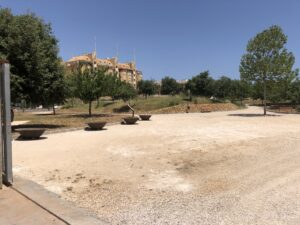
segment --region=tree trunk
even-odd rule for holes
[[[55,105],[53,103],[53,108],[52,106],[53,111],[53,115],[56,115]]]
[[[129,101],[127,105],[132,112],[132,116],[133,118],[135,114],[135,110],[134,110],[132,106],[131,108]]]
[[[89,117],[93,116],[92,115],[92,101],[89,101]]]
[[[266,80],[264,80],[263,84],[264,88],[263,86],[264,90],[264,98],[263,102],[264,106],[264,115],[268,114],[267,113],[266,108]]]

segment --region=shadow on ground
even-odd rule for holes
[[[46,137],[40,137],[36,139],[30,139],[19,137],[14,140],[19,141],[40,141],[46,139],[48,138]]]
[[[114,104],[114,102],[105,102],[104,104],[103,102],[103,107],[104,107]]]
[[[240,113],[242,114],[228,114],[228,116],[232,116],[245,117],[276,117],[281,115],[268,114],[266,115],[260,114],[254,114],[248,113],[250,114],[246,114]]]
[[[65,127],[64,125],[60,125],[48,124],[21,124],[23,125],[18,125],[12,126],[13,131],[14,130],[24,128],[38,128],[53,129],[61,128]]]
[[[93,129],[89,127],[85,127],[84,130],[87,131],[102,131],[107,130],[107,128],[97,129]]]
[[[112,117],[115,115],[109,114],[92,114],[92,116],[90,116],[87,114],[71,114],[69,115],[65,115],[64,117],[68,118],[72,117],[83,118],[97,118],[101,117],[99,118],[104,117]]]
[[[52,112],[50,113],[32,113],[32,115],[39,116],[52,116],[54,117],[60,114],[53,114]]]
[[[125,106],[122,106],[118,108],[114,108],[113,111],[115,113],[126,113],[130,111],[130,109],[127,105],[123,105]]]

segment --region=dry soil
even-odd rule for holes
[[[230,225],[251,224],[275,225],[280,224],[298,225],[300,220],[300,115],[283,115],[261,116],[262,109],[254,107],[248,109],[228,112],[200,113],[161,115],[154,115],[151,121],[139,121],[137,125],[120,125],[110,126],[104,131],[78,131],[47,135],[45,139],[34,141],[13,141],[14,174],[30,179],[69,200],[96,213],[102,219],[111,224],[222,224]]]

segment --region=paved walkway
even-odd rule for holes
[[[1,191],[0,189],[0,224],[5,225],[39,225],[43,224],[52,225],[65,225],[65,223],[49,213],[40,207],[11,188],[5,187],[5,185]]]
[[[17,126],[25,124],[31,121],[27,120],[23,120],[25,121],[14,121],[10,124],[13,126]]]
[[[23,179],[15,175],[14,179],[14,183],[13,187],[9,187],[3,186],[3,188],[0,192],[0,225],[60,225],[64,224],[81,225],[101,225],[106,224],[100,220],[92,214],[83,209],[78,207],[73,204],[58,197],[57,195],[46,190],[41,186],[29,180]]]

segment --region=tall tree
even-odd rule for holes
[[[202,72],[198,75],[187,81],[186,88],[187,92],[189,89],[192,95],[201,96],[211,96],[213,93],[213,86],[214,80],[210,77],[209,72],[210,71],[206,71]]]
[[[72,80],[73,78],[73,82],[74,88],[75,97],[79,98],[80,99],[85,103],[89,105],[88,115],[92,117],[92,102],[96,100],[102,96],[107,94],[107,81],[106,77],[107,69],[105,68],[93,69],[92,67],[83,69],[80,65],[77,70],[74,74]]]
[[[134,98],[135,96],[136,98],[137,93],[134,87],[130,84],[124,81],[123,80],[120,84],[120,86],[118,88],[118,98],[122,99],[125,102],[129,101],[129,100]]]
[[[296,104],[300,104],[300,81],[298,78],[294,80],[289,87],[288,91],[287,92],[289,99],[292,103]]]
[[[154,81],[152,80],[140,80],[138,83],[137,87],[139,94],[141,94],[145,96],[147,99],[147,95],[148,96],[155,94],[156,90],[156,85]]]
[[[296,71],[292,71],[295,59],[292,53],[287,51],[285,45],[287,42],[287,37],[279,26],[273,26],[257,34],[254,38],[249,41],[247,47],[247,52],[244,56],[243,54],[240,65],[240,75],[242,80],[261,83],[263,86],[263,95],[264,111],[264,115],[266,115],[267,87],[268,82],[273,81],[277,81],[291,75]]]
[[[11,64],[12,82],[12,101],[14,102],[24,100],[36,105],[44,103],[45,90],[52,87],[53,82],[62,78],[60,67],[61,62],[58,56],[58,42],[54,35],[50,24],[46,24],[42,19],[33,14],[13,15],[9,9],[0,9],[0,58],[8,60]]]
[[[107,91],[106,91],[108,96],[112,96],[110,97],[114,100],[119,98],[119,91],[120,87],[122,84],[122,82],[116,73],[112,73],[114,74],[110,74],[110,76],[107,76]]]
[[[67,87],[67,83],[62,74],[62,72],[58,72],[60,73],[53,73],[52,76],[48,76],[43,85],[44,91],[43,89],[42,104],[45,106],[51,106],[53,111],[54,116],[56,114],[55,105],[56,104],[60,104],[64,103],[68,93]]]
[[[161,82],[161,94],[165,95],[169,95],[172,94],[172,95],[180,93],[179,92],[179,85],[175,79],[167,76],[163,78]]]
[[[213,93],[214,91],[214,96],[220,98],[225,98],[230,96],[233,87],[232,83],[233,84],[232,80],[229,77],[223,76],[222,77],[214,82],[214,88]]]

